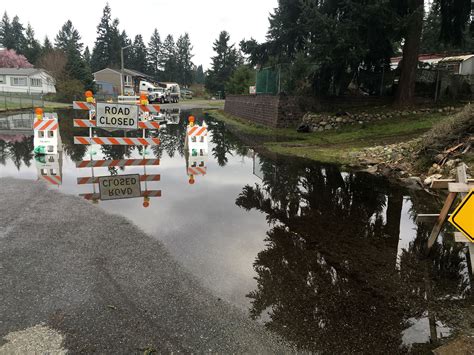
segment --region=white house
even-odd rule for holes
[[[54,78],[43,69],[31,68],[0,68],[0,92],[22,93],[37,94],[41,94],[56,93]]]

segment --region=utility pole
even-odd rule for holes
[[[124,49],[126,49],[132,46],[133,45],[128,45],[126,46],[121,48],[121,94],[123,97],[124,93]]]

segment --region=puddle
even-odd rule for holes
[[[57,111],[63,151],[44,159],[35,159],[31,114],[0,118],[0,175],[32,180],[42,179],[46,187],[82,197],[112,213],[123,215],[166,246],[172,255],[214,293],[248,312],[250,316],[302,349],[336,353],[359,352],[391,353],[430,349],[430,342],[452,334],[452,308],[462,309],[471,295],[470,263],[467,249],[447,236],[437,243],[429,260],[420,257],[430,229],[414,224],[416,213],[430,213],[439,208],[439,201],[423,192],[408,191],[368,174],[343,172],[334,166],[281,158],[272,161],[249,149],[219,123],[203,115],[200,110],[181,112],[171,123],[157,131],[150,131],[150,137],[161,139],[161,144],[145,149],[133,146],[94,146],[75,145],[73,136],[88,136],[88,129],[73,127],[73,118],[81,118],[77,111]],[[101,198],[98,177],[139,175],[141,191],[134,192],[134,198],[106,201]],[[207,150],[199,145],[193,155],[185,146],[187,116],[195,115],[198,126],[205,120],[209,130]],[[129,137],[142,137],[139,131]]]

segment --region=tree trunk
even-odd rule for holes
[[[396,104],[404,106],[412,104],[414,99],[415,91],[416,72],[421,41],[423,23],[424,9],[424,0],[410,0],[410,8],[409,19],[407,27],[407,31],[403,48],[403,57],[401,65],[401,72],[396,97]]]

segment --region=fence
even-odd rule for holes
[[[45,107],[45,100],[43,94],[34,94],[18,93],[4,92],[0,91],[0,111],[15,110],[28,109],[36,107]]]

